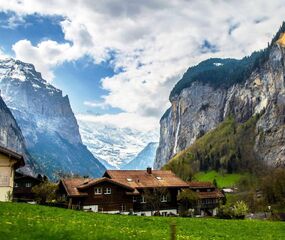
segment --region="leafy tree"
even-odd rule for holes
[[[161,201],[164,196],[166,196],[168,199],[169,200],[168,192],[167,188],[151,188],[153,189],[148,189],[144,190],[143,195],[145,199],[146,203],[150,205],[152,209],[152,211],[159,213],[160,210],[164,203]]]
[[[277,204],[277,203],[281,204],[285,207],[285,169],[283,168],[277,168],[270,171],[269,172],[266,176],[262,178],[260,186],[262,190],[265,200],[268,204]]]
[[[57,185],[48,181],[46,181],[42,183],[33,187],[32,190],[32,191],[35,195],[36,201],[41,204],[43,204],[47,202],[49,202],[55,199],[56,197],[56,195]]]
[[[180,191],[179,195],[178,195],[177,199],[180,205],[180,209],[181,215],[187,215],[188,210],[191,208],[195,208],[195,207],[197,204],[198,199],[199,199],[197,194],[193,191],[189,189],[184,190]]]

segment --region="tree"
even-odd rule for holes
[[[277,203],[285,205],[285,169],[283,168],[277,168],[272,170],[264,177],[263,178],[261,182],[261,188],[264,195],[265,201],[269,204],[277,204]]]
[[[182,190],[179,194],[177,198],[180,204],[180,209],[181,213],[179,214],[183,215],[187,215],[188,211],[190,208],[194,208],[197,204],[198,199],[199,199],[197,194],[193,191],[189,189],[185,189],[187,190]]]
[[[36,201],[41,204],[43,204],[47,202],[49,202],[55,199],[56,195],[56,193],[57,185],[48,181],[44,181],[44,182],[40,184],[33,187],[32,190],[32,191],[35,195]]]
[[[167,200],[169,197],[167,188],[155,188],[151,189],[145,189],[143,195],[146,202],[148,204],[151,206],[152,211],[159,213],[161,206],[164,204],[162,200],[166,198]]]
[[[213,183],[213,184],[217,189],[218,186],[216,178],[214,178]]]

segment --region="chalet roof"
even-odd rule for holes
[[[217,198],[223,198],[224,196],[222,192],[217,189],[217,190],[209,192],[196,192],[199,198],[202,199]]]
[[[165,187],[169,188],[174,187],[183,187],[187,188],[189,186],[188,183],[182,180],[178,177],[171,171],[163,170],[152,170],[150,174],[145,170],[107,170],[103,176],[108,177],[130,187],[139,189],[140,188],[154,188]]]
[[[16,171],[14,178],[15,182],[16,180],[25,179],[32,179],[39,182],[43,182],[41,181],[43,180],[36,177],[30,175],[17,172]]]
[[[210,182],[204,182],[194,181],[190,181],[192,182],[188,182],[190,188],[194,189],[203,188],[215,188],[215,186]]]
[[[23,156],[16,152],[12,150],[2,146],[0,146],[0,153],[1,153],[16,160],[18,162],[15,165],[16,168],[26,165],[25,164]]]
[[[91,179],[90,181],[86,182],[85,182],[82,184],[78,186],[77,185],[77,189],[84,189],[102,182],[108,182],[112,183],[116,185],[118,185],[129,190],[134,190],[134,188],[130,187],[130,186],[123,183],[114,179],[111,179],[106,177],[102,177],[102,178]]]
[[[87,193],[83,193],[78,190],[77,187],[85,183],[86,182],[88,182],[93,179],[83,178],[71,178],[69,179],[61,179],[61,183],[62,183],[66,191],[69,196],[79,196],[77,197],[83,196],[87,196]]]

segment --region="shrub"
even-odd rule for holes
[[[248,208],[247,204],[243,201],[237,201],[234,205],[232,209],[233,213],[233,217],[236,218],[244,218],[247,212],[248,212]]]
[[[42,183],[33,187],[32,190],[32,191],[35,195],[36,201],[41,204],[43,204],[47,202],[49,202],[55,199],[57,186],[56,184],[46,181]]]
[[[225,219],[244,219],[245,216],[248,211],[248,207],[246,203],[243,201],[237,201],[233,206],[225,205],[219,207],[217,217]]]

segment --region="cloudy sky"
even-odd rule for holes
[[[188,67],[210,57],[231,57],[240,58],[266,46],[284,19],[285,5],[283,1],[271,0],[250,1],[246,0],[207,0],[203,1],[197,0],[146,0],[142,1],[132,0],[72,0],[0,0],[0,55],[7,55],[35,65],[36,69],[42,73],[45,79],[61,89],[69,95],[73,109],[79,118],[87,121],[108,122],[121,127],[129,127],[141,130],[149,130],[158,129],[160,117],[169,105],[168,97],[171,89]]]

